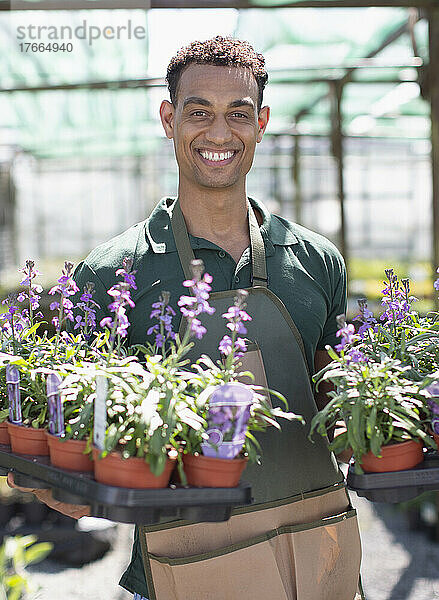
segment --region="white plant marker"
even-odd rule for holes
[[[94,417],[93,440],[95,447],[102,451],[104,447],[104,441],[107,422],[107,405],[106,405],[108,390],[108,379],[104,376],[96,376],[96,396],[94,406]]]
[[[16,366],[9,363],[6,367],[6,378],[9,406],[9,418],[10,422],[20,425],[22,424],[22,417],[20,393],[19,387],[20,383],[20,374]]]
[[[65,434],[63,409],[60,395],[58,390],[61,379],[57,373],[54,372],[47,375],[46,384],[49,418],[49,431],[52,435],[59,436]]]

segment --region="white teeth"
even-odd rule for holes
[[[222,161],[232,157],[235,153],[233,151],[229,151],[225,153],[216,153],[204,151],[200,151],[201,156],[207,160],[214,161]]]

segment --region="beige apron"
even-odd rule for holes
[[[216,523],[195,523],[180,521],[139,528],[141,547],[150,600],[352,600],[363,597],[359,580],[361,549],[356,513],[352,507],[341,474],[322,440],[312,445],[307,438],[308,429],[296,423],[282,423],[282,432],[268,431],[260,436],[263,452],[263,466],[248,466],[243,478],[251,483],[257,505],[235,509],[229,521]],[[268,385],[284,394],[288,400],[290,410],[304,415],[308,425],[316,411],[300,335],[284,305],[267,287],[264,243],[251,206],[249,214],[252,266],[252,288],[248,289],[248,311],[254,319],[247,324],[249,338],[253,343],[251,353],[246,357],[247,363],[257,374],[258,383]],[[218,342],[224,332],[224,321],[220,316],[233,301],[235,290],[211,294],[211,303],[217,311],[206,323],[208,332],[192,351],[192,361],[203,352],[215,358]],[[190,260],[194,258],[178,200],[174,206],[171,222],[181,263],[187,279],[191,278]]]

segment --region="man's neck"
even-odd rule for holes
[[[244,190],[237,191],[232,188],[228,188],[219,190],[215,189],[196,190],[186,191],[179,186],[179,200],[188,230],[192,235],[206,239],[216,244],[228,252],[237,263],[242,253],[249,244],[249,230],[247,214],[247,198]]]

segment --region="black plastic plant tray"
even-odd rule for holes
[[[143,524],[159,523],[164,518],[184,519],[197,522],[202,521],[218,522],[230,519],[232,507],[252,504],[252,494],[250,484],[242,482],[235,488],[203,488],[174,485],[160,489],[138,489],[109,486],[95,481],[92,473],[80,472],[71,472],[52,466],[49,461],[49,457],[36,457],[13,454],[8,446],[0,444],[0,476],[13,471],[15,483],[22,487],[45,489],[52,489],[53,497],[60,501],[74,504],[91,505],[91,516],[106,518],[117,522]]]
[[[439,453],[428,451],[425,455],[423,462],[411,469],[402,471],[379,473],[373,473],[355,474],[355,463],[350,464],[347,477],[347,486],[360,496],[374,502],[398,503],[413,499],[426,491],[439,490]]]

